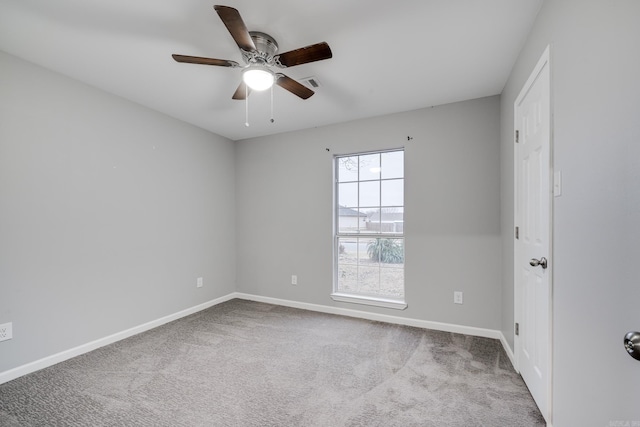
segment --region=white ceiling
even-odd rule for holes
[[[543,0],[253,0],[0,0],[0,49],[16,56],[234,140],[320,126],[498,94],[503,87]],[[322,85],[310,99],[302,100],[279,87],[274,88],[275,123],[270,123],[270,91],[251,94],[249,105],[250,127],[245,127],[245,102],[230,99],[240,81],[240,69],[179,63],[170,58],[173,53],[242,61],[238,48],[213,8],[213,4],[223,4],[238,9],[248,29],[268,33],[276,39],[281,53],[325,40],[331,47],[334,58],[282,70],[293,79],[315,76]]]

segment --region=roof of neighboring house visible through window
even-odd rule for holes
[[[339,216],[353,216],[366,217],[367,215],[354,209],[348,208],[341,206],[339,206]]]

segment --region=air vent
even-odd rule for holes
[[[320,87],[321,87],[321,85],[317,78],[313,77],[309,77],[301,79],[301,82],[312,89],[316,89]]]

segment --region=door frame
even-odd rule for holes
[[[514,140],[514,209],[513,213],[514,227],[513,252],[514,256],[513,263],[514,298],[514,359],[516,372],[520,373],[519,346],[519,336],[515,334],[515,323],[520,323],[522,314],[520,309],[522,301],[520,285],[518,281],[518,253],[515,235],[515,228],[518,224],[517,211],[519,179],[518,147],[515,141],[515,131],[518,127],[516,112],[517,107],[526,95],[545,65],[549,73],[549,133],[548,137],[549,151],[549,210],[547,218],[549,223],[548,273],[549,285],[549,299],[547,357],[548,374],[547,383],[547,414],[542,414],[551,426],[553,409],[553,401],[552,397],[553,387],[553,279],[554,266],[553,243],[554,180],[553,131],[553,75],[551,65],[551,46],[548,44],[514,102],[514,126],[513,130]]]

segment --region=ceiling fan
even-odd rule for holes
[[[307,99],[313,95],[314,91],[282,73],[273,71],[272,68],[285,68],[331,58],[333,54],[328,44],[323,42],[278,54],[278,45],[274,38],[265,33],[254,31],[248,31],[239,13],[235,8],[215,4],[214,8],[225,25],[239,48],[246,65],[241,65],[237,61],[172,54],[173,59],[178,62],[219,66],[235,68],[243,68],[242,74],[244,78],[231,99],[244,100],[252,90],[264,90],[270,88],[274,83],[303,99]]]

